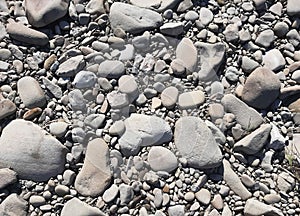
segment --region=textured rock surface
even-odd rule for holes
[[[151,168],[155,171],[162,171],[171,172],[176,169],[178,165],[177,158],[174,154],[173,152],[166,148],[159,146],[153,146],[155,147],[151,147],[151,148],[148,155],[148,163],[149,163]]]
[[[32,26],[37,27],[42,27],[47,25],[57,20],[62,17],[67,13],[70,0],[54,0],[50,1],[46,0],[25,0],[26,15],[29,22]]]
[[[95,207],[93,207],[81,201],[77,198],[73,198],[67,202],[64,206],[61,213],[61,216],[81,216],[85,215],[98,216],[103,216],[105,215],[102,211]]]
[[[3,215],[12,216],[14,215],[23,216],[27,215],[28,204],[27,203],[25,200],[16,194],[14,193],[13,193],[7,197],[0,205],[0,214]]]
[[[75,183],[75,187],[77,191],[81,194],[85,196],[90,196],[94,197],[102,194],[109,184],[111,179],[110,161],[109,154],[109,150],[107,145],[104,140],[100,139],[95,139],[90,141],[88,145],[84,162],[83,166],[81,170],[76,178]]]
[[[247,79],[244,86],[242,93],[242,100],[251,106],[255,108],[261,109],[265,109],[271,105],[279,95],[280,93],[281,84],[279,78],[270,70],[266,68],[258,68],[254,71],[253,71]]]
[[[147,9],[141,8],[128,4],[117,2],[111,6],[110,11],[109,18],[113,29],[120,28],[127,32],[132,33],[138,33],[143,31],[148,30],[154,29],[158,27],[162,24],[162,18],[160,14],[154,11]]]
[[[0,140],[0,145],[1,149],[0,156],[0,163],[1,167],[10,167],[17,172],[20,177],[26,179],[37,181],[46,181],[51,177],[55,176],[63,171],[64,168],[66,149],[60,142],[50,135],[46,134],[40,127],[28,121],[22,120],[13,120],[3,131]]]
[[[233,171],[230,164],[227,160],[223,160],[223,167],[224,169],[223,178],[226,183],[230,188],[233,192],[235,192],[238,196],[242,198],[242,200],[246,200],[252,196],[252,195],[242,183],[240,179],[237,174]]]
[[[182,117],[176,122],[175,126],[174,139],[175,145],[179,152],[182,157],[186,159],[190,167],[191,166],[197,168],[205,169],[219,166],[222,160],[222,154],[215,140],[211,131],[201,119],[196,117]]]
[[[253,199],[250,199],[246,201],[246,203],[244,211],[245,216],[255,216],[266,215],[283,216],[284,214],[278,209],[270,205],[267,205],[257,200]]]
[[[257,128],[263,123],[263,119],[257,111],[250,107],[242,101],[233,95],[231,94],[226,94],[222,99],[222,103],[224,107],[226,112],[233,113],[235,116],[237,123],[238,123],[245,129],[251,131]]]
[[[255,154],[260,151],[267,142],[267,141],[269,137],[272,126],[269,124],[263,124],[257,129],[236,143],[234,145],[234,149],[235,151],[239,151],[244,153],[252,155]]]
[[[133,155],[137,153],[141,147],[155,145],[159,145],[166,142],[170,141],[172,138],[172,132],[170,127],[167,122],[162,119],[158,117],[139,114],[133,114],[124,121],[126,129],[124,133],[119,140],[119,143],[123,154],[128,155]]]

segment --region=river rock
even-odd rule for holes
[[[116,3],[113,3],[110,9],[109,19],[111,24],[112,29],[115,29],[120,28],[127,32],[135,34],[138,33],[142,32],[146,30],[150,30],[154,29],[158,27],[162,24],[162,18],[160,14],[156,12],[149,9],[142,8],[132,5],[124,3],[118,2],[114,2]]]
[[[178,150],[180,155],[187,160],[189,166],[196,168],[205,169],[211,168],[219,166],[222,160],[222,155],[221,151],[216,142],[211,131],[207,126],[200,118],[196,117],[189,116],[187,117],[182,117],[176,122],[175,126],[174,139],[175,145]]]
[[[255,70],[250,74],[245,83],[242,93],[242,100],[252,107],[260,109],[265,109],[269,107],[275,100],[279,95],[280,93],[281,83],[278,77],[270,70],[266,68],[260,67]]]
[[[155,145],[159,145],[163,143],[168,142],[172,139],[172,132],[170,127],[167,122],[160,118],[155,116],[151,116],[140,114],[131,114],[131,116],[124,121],[126,130],[119,140],[119,144],[121,148],[123,154],[128,155],[136,155],[141,147]]]
[[[17,84],[18,92],[22,101],[27,108],[33,108],[38,107],[43,108],[46,104],[47,103],[45,95],[42,89],[39,84],[34,78],[27,76],[23,77],[17,82]]]
[[[43,27],[53,22],[66,15],[68,8],[70,0],[50,0],[52,1],[44,0],[25,0],[25,9],[27,18],[30,24],[35,27]]]
[[[83,166],[76,178],[75,183],[75,189],[81,194],[85,196],[90,196],[95,197],[103,193],[108,186],[110,182],[112,175],[110,167],[110,159],[109,150],[108,146],[103,139],[98,138],[89,142],[87,148],[86,154]]]
[[[59,141],[47,133],[38,126],[31,122],[19,119],[13,121],[4,128],[0,141],[1,152],[0,153],[0,163],[1,167],[10,167],[18,173],[21,178],[36,181],[45,181],[54,176],[60,173],[64,170],[65,157],[67,150]]]

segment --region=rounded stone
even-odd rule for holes
[[[279,78],[272,71],[267,68],[259,67],[261,68],[258,68],[250,74],[245,83],[242,93],[242,100],[252,107],[260,109],[265,109],[269,107],[275,100],[279,95],[280,91],[281,85]]]
[[[148,155],[148,161],[150,165],[151,168],[155,171],[162,171],[171,172],[177,168],[178,164],[177,158],[176,157],[173,152],[172,153],[169,149],[159,146],[155,146],[151,148]]]

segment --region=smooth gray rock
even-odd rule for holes
[[[119,140],[119,144],[121,148],[123,154],[128,155],[136,155],[141,147],[155,145],[159,145],[163,143],[168,142],[172,139],[172,132],[170,127],[167,122],[160,118],[155,116],[149,116],[141,114],[131,114],[131,116],[124,121],[126,130]]]
[[[240,179],[236,173],[232,170],[230,163],[226,160],[224,158],[223,163],[224,172],[223,174],[223,178],[227,185],[229,186],[231,190],[244,200],[246,200],[252,196],[252,195],[242,183]]]
[[[263,124],[257,129],[236,143],[235,143],[233,148],[235,152],[236,151],[241,152],[251,155],[253,155],[260,151],[266,143],[270,135],[270,130],[271,132],[272,126],[269,124]]]
[[[242,126],[242,128],[248,131],[251,131],[257,128],[263,123],[263,119],[259,113],[254,109],[250,107],[242,101],[233,95],[231,94],[227,94],[222,98],[221,102],[223,105],[226,112],[234,114],[237,122],[238,123]]]
[[[180,109],[191,109],[196,108],[203,104],[205,101],[205,96],[203,91],[199,90],[196,91],[186,92],[185,92],[179,95],[178,100],[178,105]]]
[[[181,1],[179,0],[154,0],[150,1],[138,0],[130,0],[130,2],[131,4],[142,8],[146,8],[155,10],[159,12],[162,12],[168,9],[172,9]]]
[[[138,85],[134,77],[129,75],[123,75],[118,81],[119,91],[123,93],[127,94],[129,102],[131,103],[135,100],[136,100],[139,95]]]
[[[86,6],[85,8],[86,12],[88,12],[90,14],[94,14],[98,15],[105,14],[106,11],[105,10],[104,2],[106,1],[102,0],[90,0]]]
[[[9,20],[9,22],[6,27],[6,30],[10,37],[16,40],[29,44],[35,45],[44,46],[47,44],[48,44],[49,40],[48,36],[45,34],[36,30],[28,28],[28,27],[20,23],[18,23],[12,20]]]
[[[14,171],[8,168],[2,168],[4,169],[0,169],[0,189],[4,189],[7,186],[16,182],[17,182],[17,173]]]
[[[4,128],[0,141],[1,152],[0,153],[0,168],[10,167],[16,171],[21,178],[36,181],[46,181],[51,177],[55,176],[64,170],[65,157],[67,150],[59,141],[47,133],[38,126],[31,122],[18,119],[13,121]]]
[[[124,206],[125,205],[126,205],[132,200],[134,196],[134,192],[132,187],[129,185],[123,183],[119,186],[120,200],[120,205]]]
[[[207,205],[209,204],[211,199],[211,195],[210,191],[204,188],[202,188],[197,192],[196,191],[195,196],[198,201],[202,204]]]
[[[142,32],[146,30],[150,30],[154,29],[158,27],[162,24],[162,18],[160,14],[154,11],[147,9],[142,8],[132,5],[124,3],[118,2],[114,2],[116,3],[113,3],[110,9],[109,19],[111,24],[112,29],[120,28],[127,32],[135,34],[138,33]]]
[[[250,73],[256,69],[258,66],[259,68],[259,63],[246,56],[243,56],[242,59],[242,64],[241,66],[244,72],[249,73]]]
[[[164,147],[158,146],[153,146],[149,151],[148,158],[148,162],[151,168],[155,171],[162,171],[171,172],[177,168],[178,164],[177,158],[176,157],[174,153],[168,149]]]
[[[85,63],[83,57],[83,55],[77,55],[79,56],[75,56],[68,59],[64,62],[60,64],[56,72],[56,73],[58,76],[67,77],[71,77],[75,75],[85,67]]]
[[[199,14],[199,19],[204,26],[207,26],[213,19],[213,14],[208,8],[202,7],[201,8]]]
[[[46,104],[47,103],[45,95],[42,89],[39,84],[34,78],[27,76],[20,78],[19,81],[17,83],[18,92],[21,99],[24,104],[27,108],[33,108],[38,107],[43,108]]]
[[[7,216],[27,216],[28,203],[25,200],[15,193],[11,193],[0,205],[0,215]]]
[[[104,192],[103,197],[102,195],[104,201],[107,203],[108,203],[114,200],[117,196],[119,192],[119,189],[117,185],[113,184],[112,184],[110,188],[109,188]]]
[[[56,136],[59,137],[63,137],[67,131],[68,127],[68,124],[65,122],[59,121],[61,122],[52,122],[49,126],[49,130],[51,134]]]
[[[273,30],[269,29],[267,30],[265,30],[260,33],[255,41],[255,43],[266,48],[270,46],[274,40],[275,38],[274,39],[274,34]]]
[[[53,22],[66,15],[68,8],[70,0],[50,0],[52,1],[44,0],[25,0],[25,5],[26,15],[29,22],[32,26],[37,27],[43,27]]]
[[[183,38],[179,43],[177,46],[176,51],[176,58],[181,60],[184,64],[184,67],[191,73],[195,71],[197,63],[197,50],[192,41],[188,38]]]
[[[284,215],[281,210],[274,207],[270,205],[265,204],[253,198],[248,200],[247,199],[244,210],[244,215],[247,216],[256,216],[267,215],[278,216],[282,216]]]
[[[77,191],[81,194],[85,196],[90,196],[94,197],[98,196],[103,193],[110,183],[112,175],[110,167],[110,159],[109,150],[108,146],[103,139],[98,138],[89,142],[87,148],[86,154],[83,166],[76,178],[74,186]]]
[[[72,90],[68,95],[69,99],[69,103],[72,109],[72,110],[77,111],[77,110],[85,112],[87,106],[87,102],[84,98],[82,92],[78,89],[74,89],[76,90]]]
[[[206,82],[219,80],[218,76],[218,72],[221,65],[224,60],[225,54],[225,45],[222,43],[218,43],[212,44],[200,42],[196,44],[199,51],[200,59],[200,70],[198,73],[199,79]]]
[[[117,79],[121,77],[125,72],[125,68],[124,64],[120,61],[114,60],[106,60],[99,65],[99,66],[97,75],[100,77],[104,77],[110,79]]]
[[[92,88],[95,84],[97,80],[97,78],[96,74],[90,71],[81,71],[77,73],[74,79],[73,84],[75,87],[80,89],[87,88]]]
[[[299,18],[300,14],[300,9],[299,2],[296,0],[287,0],[287,14],[290,16],[298,16]]]
[[[163,24],[160,28],[160,32],[165,35],[173,36],[177,36],[183,33],[184,31],[184,26],[182,22],[174,22],[170,23],[167,23]]]
[[[77,198],[73,198],[64,204],[64,206],[61,212],[61,216],[81,216],[85,215],[94,216],[105,216],[106,214],[102,212],[99,208],[93,207],[81,201]]]
[[[270,69],[261,67],[254,70],[248,77],[243,88],[242,95],[242,100],[252,107],[260,109],[265,109],[269,107],[276,99],[279,95],[280,93],[281,83],[277,75],[273,73]]]
[[[175,206],[171,206],[168,208],[168,212],[169,216],[180,216],[185,215],[185,206],[183,205],[173,205]]]
[[[45,77],[42,77],[42,81],[45,86],[49,91],[55,98],[59,99],[63,96],[62,89],[57,85]]]
[[[173,109],[176,104],[179,94],[178,88],[171,86],[164,89],[161,94],[161,99],[162,105],[168,109]]]
[[[186,117],[182,117],[176,122],[175,126],[174,139],[175,145],[178,150],[180,155],[187,160],[189,166],[196,168],[205,169],[216,167],[220,165],[222,160],[222,155],[221,151],[216,142],[211,131],[201,119],[197,117],[188,116]]]
[[[263,60],[264,66],[270,69],[270,70],[277,71],[285,67],[286,62],[281,52],[277,49],[273,49],[268,51],[267,51],[265,55],[263,56]]]
[[[1,100],[0,101],[0,120],[1,120],[15,113],[16,111],[16,105],[11,101],[7,99],[3,99]]]

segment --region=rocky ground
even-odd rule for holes
[[[19,216],[47,216],[146,215],[165,216],[202,215],[217,216],[244,215],[248,216],[269,215],[275,216],[300,215],[299,185],[300,173],[300,34],[300,5],[298,0],[133,0],[119,2],[114,0],[30,0],[18,1],[0,0],[0,87],[1,91],[0,108],[0,215]]]

